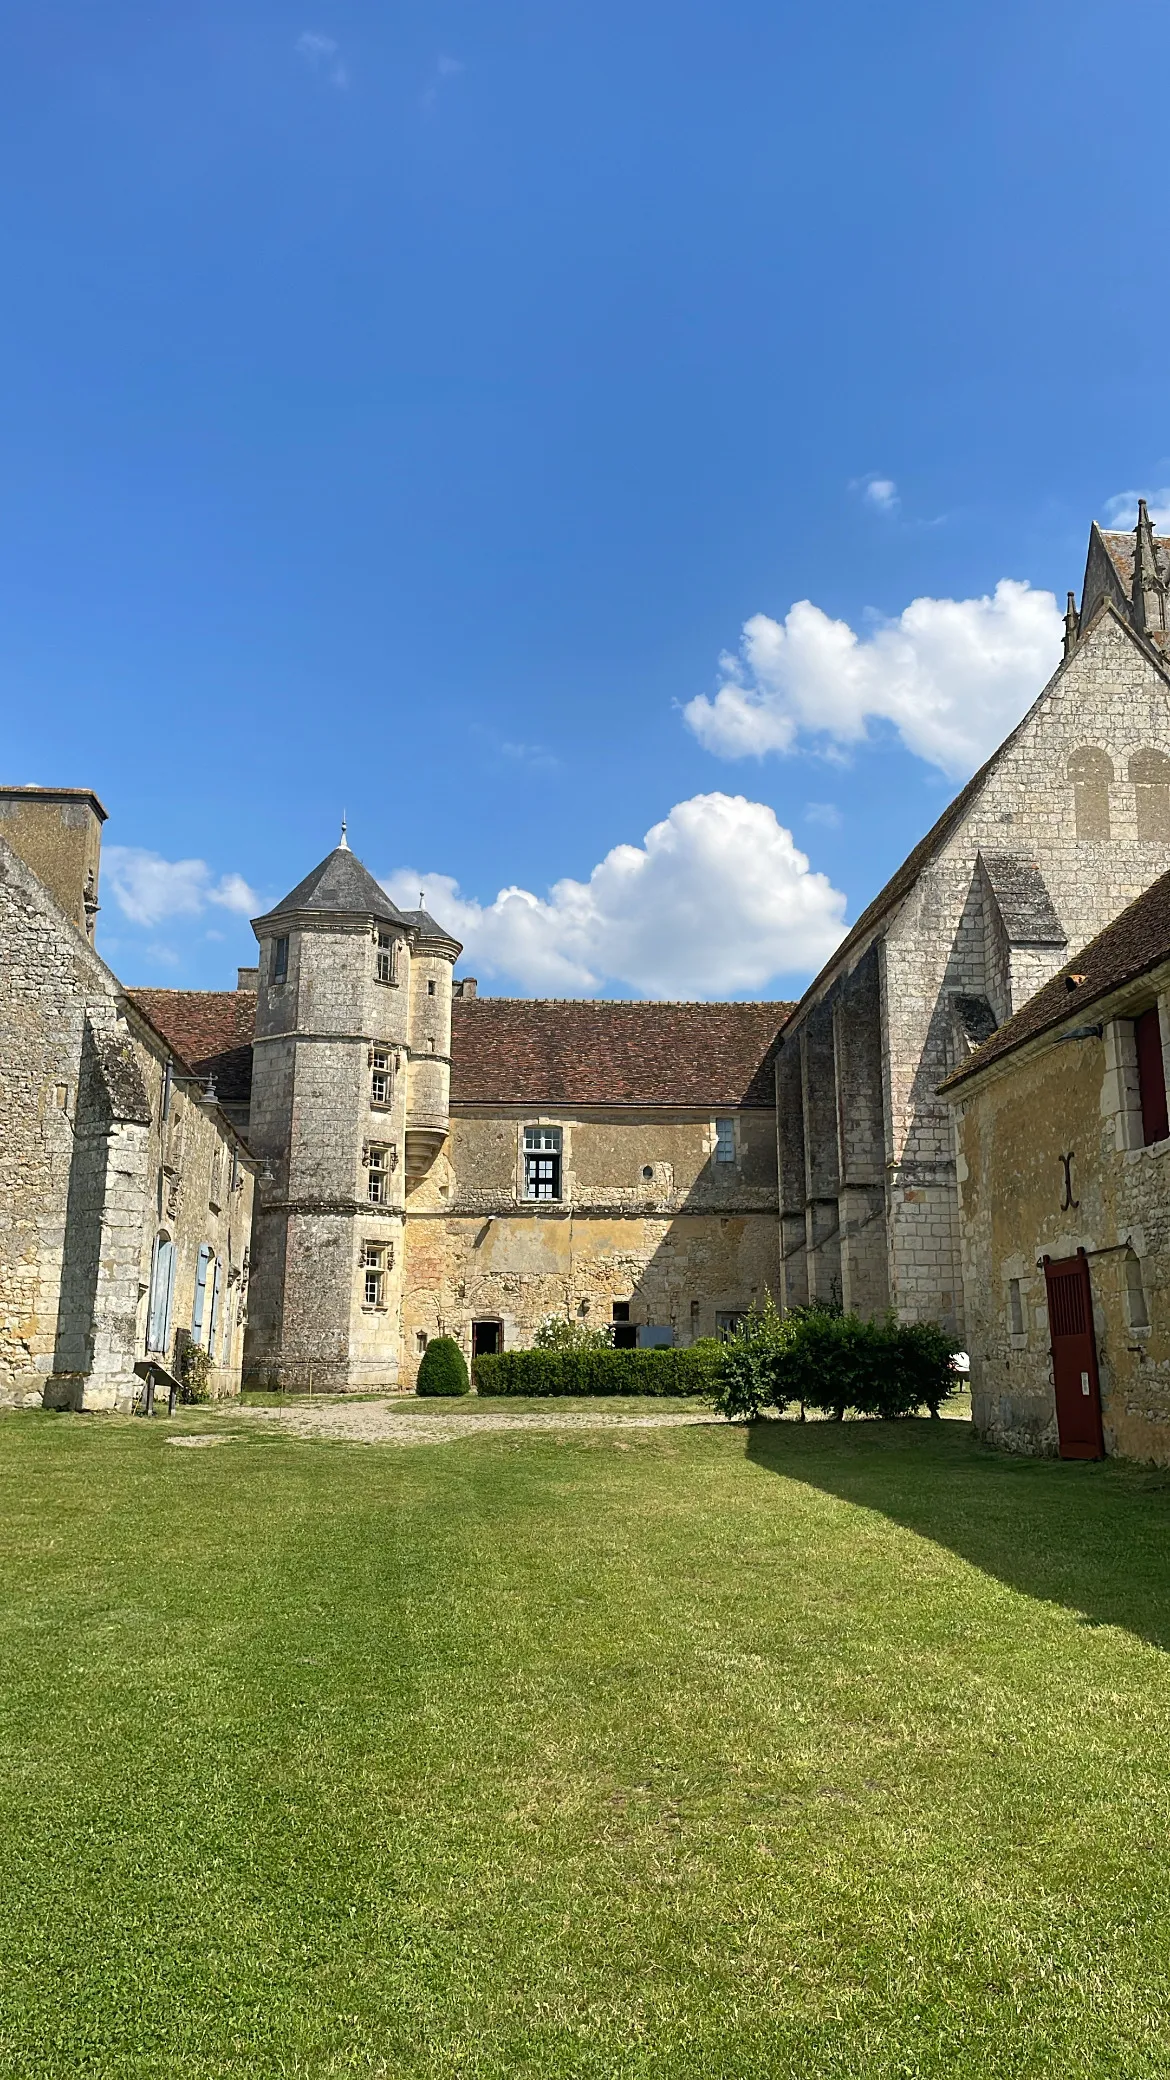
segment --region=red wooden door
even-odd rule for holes
[[[1093,1323],[1089,1265],[1082,1249],[1075,1257],[1058,1261],[1044,1260],[1060,1455],[1064,1459],[1097,1459],[1104,1455],[1099,1379]]]

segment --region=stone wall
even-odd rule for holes
[[[1054,1453],[1057,1438],[1043,1260],[1088,1252],[1107,1452],[1170,1464],[1170,1141],[1143,1147],[1128,1010],[1137,1011],[1161,991],[1164,1035],[1169,1029],[1166,994],[1170,973],[1164,970],[1120,1007],[1093,1007],[1093,1020],[1104,1017],[1104,1036],[1061,1042],[1050,1038],[1006,1059],[954,1093],[967,1329],[971,1357],[973,1418],[981,1436],[1023,1453]],[[1064,1158],[1071,1154],[1072,1204],[1067,1205]]]
[[[135,1391],[134,1363],[145,1351],[146,1309],[156,1234],[165,1222],[176,1243],[175,1324],[192,1302],[199,1245],[207,1240],[231,1270],[232,1306],[242,1309],[252,1185],[237,1139],[218,1112],[193,1106],[176,1087],[167,1123],[160,1118],[169,1050],[127,1005],[114,977],[25,863],[0,841],[0,1029],[5,1037],[0,1085],[0,1402],[104,1407],[129,1406]],[[226,1341],[220,1337],[213,1387],[222,1392],[238,1389],[243,1318]],[[237,1177],[236,1191],[225,1206],[209,1205],[215,1149],[221,1178]]]
[[[455,1116],[447,1148],[429,1176],[409,1196],[403,1305],[404,1379],[412,1384],[424,1338],[443,1332],[457,1337],[470,1358],[473,1321],[499,1322],[505,1348],[525,1347],[548,1314],[608,1326],[615,1301],[629,1303],[631,1323],[668,1328],[679,1345],[716,1333],[718,1315],[739,1313],[779,1289],[774,1115],[762,1108],[744,1108],[735,1113],[735,1163],[716,1162],[714,1117],[668,1108],[599,1108],[542,1111],[485,1109]],[[562,1199],[539,1205],[523,1202],[522,1138],[525,1124],[557,1125],[562,1133]]]
[[[809,1289],[826,1283],[814,1260],[827,1261],[827,1138],[818,1124],[816,1163],[809,1163],[809,1120],[835,1102],[844,1146],[869,1135],[880,1103],[884,1149],[885,1252],[888,1293],[904,1318],[936,1318],[962,1334],[963,1314],[954,1161],[949,1112],[936,1087],[957,1063],[955,1001],[960,994],[986,998],[1000,1021],[1170,865],[1170,842],[1142,832],[1163,828],[1140,802],[1130,767],[1143,751],[1170,753],[1170,690],[1164,673],[1127,629],[1108,613],[1088,631],[1017,731],[1003,746],[960,818],[906,893],[843,964],[832,962],[784,1038],[778,1076],[785,1091],[785,1056],[798,1044],[804,1058]],[[1036,867],[1068,945],[1029,943],[1004,931],[979,854],[1013,856]],[[844,1000],[876,948],[880,961],[882,1063],[859,1069],[856,1049],[831,1065],[820,1032],[825,1015],[845,1018]],[[1100,752],[1110,773],[1091,819],[1077,800],[1085,749]],[[838,1238],[876,1210],[876,1187],[840,1207],[835,1224]],[[870,1257],[863,1284],[868,1309],[883,1305],[885,1291],[875,1257]],[[793,1290],[802,1287],[805,1273],[785,1249]],[[820,1102],[808,1079],[825,1079],[828,1098]],[[782,1158],[788,1217],[789,1160]]]

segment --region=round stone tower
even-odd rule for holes
[[[404,1209],[408,1167],[432,1161],[446,1135],[452,963],[459,949],[430,918],[401,912],[349,849],[343,827],[341,844],[274,909],[253,923],[260,950],[249,1139],[264,1165],[255,1206],[245,1381],[303,1391],[390,1390],[399,1380]],[[415,1055],[423,1081],[415,1089]]]

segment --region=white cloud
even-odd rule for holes
[[[704,998],[763,991],[775,975],[816,970],[843,936],[844,896],[811,867],[768,805],[714,792],[680,803],[647,833],[642,846],[619,845],[607,854],[585,882],[564,878],[543,898],[521,888],[505,888],[486,906],[463,894],[451,876],[399,868],[382,884],[401,907],[414,908],[421,887],[430,911],[465,945],[465,965],[478,972],[509,977],[526,989],[555,995],[595,995],[607,979],[650,997]]]
[[[296,40],[295,51],[310,68],[328,80],[330,84],[341,90],[349,85],[349,72],[339,54],[339,47],[335,39],[319,32],[305,31]]]
[[[1136,525],[1138,497],[1146,497],[1151,521],[1156,531],[1170,529],[1170,486],[1157,490],[1143,491],[1131,490],[1120,493],[1106,500],[1104,510],[1107,526],[1111,529],[1133,530]]]
[[[102,861],[103,889],[112,893],[122,913],[135,924],[149,928],[171,917],[202,915],[210,903],[246,917],[258,912],[261,900],[239,873],[227,873],[214,882],[210,867],[199,858],[171,862],[143,848],[112,845],[104,848]]]
[[[864,481],[863,495],[867,502],[881,511],[892,512],[897,508],[899,501],[896,483],[890,479],[879,476],[871,476]]]
[[[962,600],[919,598],[864,639],[807,600],[796,602],[782,623],[760,613],[745,623],[739,655],[721,659],[724,678],[713,700],[698,695],[683,710],[688,725],[708,750],[727,758],[792,751],[803,736],[820,740],[820,748],[863,742],[873,718],[892,722],[908,749],[955,778],[966,777],[991,753],[1040,692],[1060,658],[1062,620],[1053,595],[1019,581],[1002,579],[991,596]]]
[[[804,817],[807,822],[833,829],[840,828],[843,819],[839,808],[831,802],[810,801],[805,804]]]

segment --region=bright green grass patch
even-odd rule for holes
[[[234,1420],[228,1445],[175,1450],[165,1424],[25,1415],[1,1419],[0,2072],[6,2076],[422,2076],[454,2080],[681,2075],[690,2080],[1148,2079],[1169,2072],[1170,1488],[1162,1475],[1006,1460],[978,1450],[964,1424],[921,1423],[508,1432],[423,1448],[317,1446]]]

